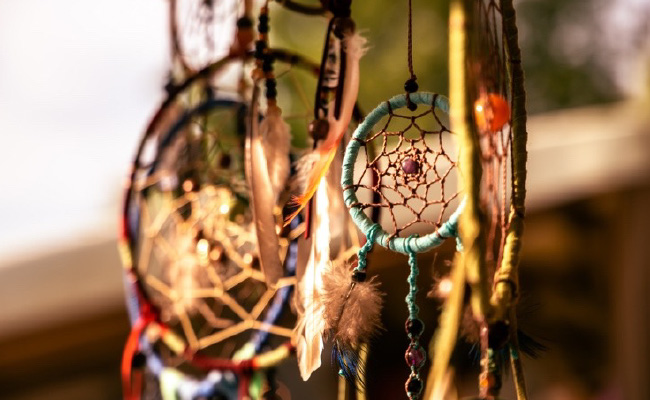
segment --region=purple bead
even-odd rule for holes
[[[415,174],[419,172],[420,167],[418,162],[412,158],[407,158],[402,162],[402,168],[405,173],[410,175]]]
[[[405,359],[408,366],[411,367],[420,368],[424,364],[426,357],[426,353],[424,349],[416,343],[411,343],[408,348],[405,354]]]

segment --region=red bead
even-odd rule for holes
[[[405,359],[408,366],[411,367],[420,368],[424,363],[426,359],[426,353],[424,349],[416,343],[411,343],[408,348],[405,354]]]

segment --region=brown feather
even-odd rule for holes
[[[323,277],[323,293],[321,297],[324,309],[324,317],[332,339],[354,347],[369,340],[381,327],[380,317],[383,300],[382,295],[378,288],[379,284],[374,278],[364,282],[357,282],[350,291],[352,282],[351,271],[347,263],[330,264],[330,268]]]
[[[263,140],[258,117],[249,118],[250,123],[247,136],[246,147],[246,175],[250,190],[251,207],[255,224],[261,269],[268,285],[273,287],[284,273],[283,267],[279,253],[279,240],[276,229],[277,225],[273,210],[278,196],[274,192],[274,185],[270,178]],[[252,115],[256,116],[258,111],[257,100],[259,96],[259,87],[255,87],[253,98],[253,106],[251,110]]]

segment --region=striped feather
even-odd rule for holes
[[[277,225],[274,210],[279,193],[275,192],[279,186],[278,181],[274,184],[271,178],[268,161],[277,157],[266,148],[273,145],[267,139],[279,136],[270,130],[271,126],[280,126],[284,121],[273,121],[274,117],[281,119],[279,110],[273,110],[274,105],[269,105],[271,122],[267,118],[259,124],[256,117],[250,118],[251,124],[249,131],[249,139],[247,143],[247,151],[246,170],[250,193],[251,208],[253,212],[261,268],[267,284],[273,288],[279,279],[284,274],[279,252],[280,245],[276,229]],[[266,129],[267,144],[262,134],[262,128]],[[252,109],[253,116],[257,115],[257,109]],[[267,155],[272,157],[267,160]],[[277,175],[281,175],[279,170]]]
[[[365,51],[366,39],[354,32],[343,39],[347,60],[341,108],[339,119],[329,116],[329,129],[327,137],[320,146],[307,156],[315,159],[312,169],[308,171],[308,176],[303,193],[292,198],[292,203],[296,208],[292,214],[285,220],[285,226],[302,211],[312,197],[333,160],[339,145],[349,125],[357,98],[359,86],[359,62]]]

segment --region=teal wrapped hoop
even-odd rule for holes
[[[375,223],[365,214],[361,208],[354,205],[359,203],[353,185],[353,171],[361,144],[366,138],[376,123],[389,114],[393,110],[407,106],[407,96],[402,94],[392,97],[388,102],[383,102],[367,115],[365,119],[356,129],[346,149],[343,161],[341,182],[345,204],[349,209],[350,215],[359,229],[368,237],[370,230]],[[458,237],[458,219],[465,203],[463,200],[453,214],[436,231],[421,237],[411,238],[393,237],[381,227],[375,236],[375,243],[400,253],[424,252],[441,245],[446,238]],[[426,92],[417,92],[409,95],[411,101],[416,104],[432,105],[445,113],[449,113],[449,103],[447,97]]]

